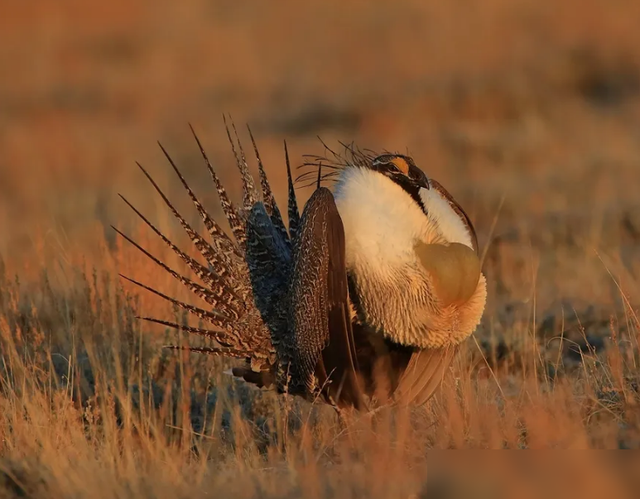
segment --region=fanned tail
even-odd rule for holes
[[[261,194],[257,189],[249,168],[235,125],[231,120],[233,136],[225,118],[225,128],[243,183],[243,203],[241,209],[234,206],[212,165],[194,129],[190,128],[217,191],[221,207],[233,234],[232,239],[206,210],[165,148],[159,143],[161,149],[200,216],[209,236],[208,241],[185,220],[145,168],[138,166],[186,233],[192,243],[207,262],[207,267],[180,249],[123,196],[123,200],[134,212],[186,265],[202,284],[178,272],[156,257],[121,231],[114,228],[121,236],[162,269],[182,284],[212,308],[204,309],[169,296],[130,277],[122,276],[131,283],[154,294],[207,323],[209,327],[193,326],[151,317],[141,317],[141,319],[195,335],[207,337],[217,342],[217,347],[168,346],[173,348],[246,359],[248,366],[239,370],[245,378],[266,379],[262,374],[257,377],[249,373],[276,372],[276,355],[273,338],[286,332],[270,330],[264,323],[270,323],[270,314],[279,314],[277,310],[259,310],[257,304],[264,301],[259,284],[266,277],[260,274],[263,262],[252,262],[251,258],[271,260],[281,266],[288,261],[288,250],[281,254],[281,248],[291,245],[288,234],[266,176],[253,135],[249,131],[260,174]],[[270,284],[269,293],[274,296],[281,295],[286,286],[284,271],[281,280]],[[251,226],[249,213],[266,213],[267,224],[261,217]],[[252,257],[247,254],[247,241],[252,235]],[[257,275],[252,275],[252,269],[257,269]]]
[[[214,307],[220,303],[217,299],[216,295],[206,288],[188,278],[183,276],[171,268],[139,245],[128,236],[113,226],[114,230],[151,260],[179,281],[195,294]],[[222,317],[230,318],[224,315],[224,312],[217,313]],[[227,314],[237,316],[237,312],[233,314]],[[228,310],[226,312],[234,312],[236,311]]]

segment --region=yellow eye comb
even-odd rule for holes
[[[409,171],[409,165],[406,159],[402,157],[396,157],[391,160],[391,163],[395,165],[404,175],[408,175]]]

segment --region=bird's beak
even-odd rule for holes
[[[430,186],[428,177],[424,174],[422,174],[421,178],[419,178],[416,182],[416,183],[419,188],[423,188],[428,190],[431,188]]]

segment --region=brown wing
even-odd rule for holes
[[[345,242],[343,225],[331,192],[325,188],[318,188],[306,204],[300,222],[299,230],[294,243],[294,267],[290,297],[294,332],[294,369],[314,393],[318,387],[339,406],[352,405],[359,409],[364,407],[362,392],[358,377],[358,367],[349,310],[348,291],[345,261]]]

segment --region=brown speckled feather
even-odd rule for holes
[[[344,230],[331,191],[321,187],[315,191],[305,206],[301,220],[299,235],[295,242],[293,271],[290,297],[295,349],[295,370],[305,382],[312,394],[322,389],[331,402],[339,406],[352,405],[359,409],[364,407],[362,390],[358,378],[358,366],[349,308],[347,279],[345,263],[345,249]]]
[[[245,234],[245,224],[239,215],[237,210],[229,198],[226,191],[214,169],[202,144],[199,138],[192,127],[190,127],[194,138],[199,148],[204,161],[216,188],[222,209],[229,223],[232,232],[236,241],[241,247],[244,242]]]

